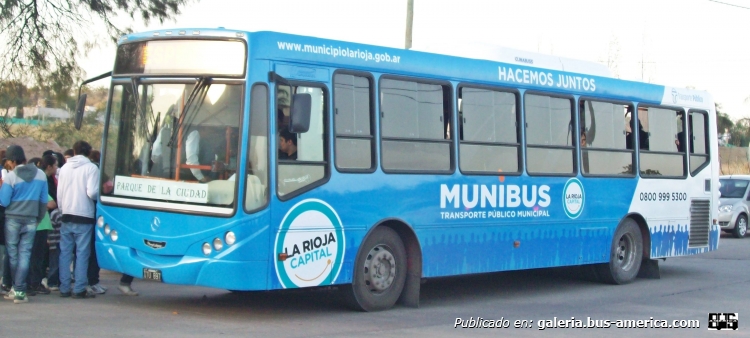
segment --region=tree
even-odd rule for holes
[[[3,0],[0,10],[0,41],[5,47],[0,68],[0,78],[40,84],[46,82],[52,87],[69,86],[80,79],[82,72],[76,58],[93,47],[108,39],[114,43],[119,36],[132,30],[130,26],[119,26],[113,21],[119,16],[128,16],[133,19],[140,18],[146,24],[154,18],[161,23],[179,13],[179,8],[193,0]],[[63,93],[65,88],[60,88],[56,93]],[[104,34],[91,33],[100,31]]]
[[[5,81],[0,83],[0,111],[3,111],[0,115],[0,132],[5,137],[14,137],[16,136],[12,129],[12,118],[23,117],[23,108],[29,101],[29,92],[27,87],[19,81]],[[11,108],[15,108],[15,115],[11,115]]]
[[[744,118],[736,121],[733,127],[730,131],[731,139],[731,144],[735,146],[744,147],[748,146],[750,142],[750,118]]]
[[[715,108],[717,115],[717,135],[723,134],[726,130],[730,130],[734,127],[734,123],[729,116],[729,115],[721,111],[723,106],[719,103],[715,103]]]

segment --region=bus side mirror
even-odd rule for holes
[[[311,114],[311,95],[307,92],[302,94],[294,94],[292,98],[292,103],[290,117],[289,131],[293,133],[304,133],[309,130]]]
[[[77,104],[75,112],[74,121],[74,125],[77,130],[80,130],[83,118],[86,100],[87,98],[87,94],[80,94]]]

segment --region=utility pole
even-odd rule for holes
[[[407,15],[406,22],[405,45],[405,49],[410,49],[412,46],[412,36],[413,14],[413,8],[414,0],[407,0]]]
[[[642,54],[641,63],[642,83],[644,80],[644,68],[645,68],[644,64],[644,60],[643,53]]]

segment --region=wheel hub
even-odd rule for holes
[[[625,234],[619,239],[618,246],[616,252],[616,257],[620,266],[624,270],[629,270],[635,262],[634,261],[635,254],[634,249],[634,240],[630,234]]]
[[[395,259],[389,248],[383,245],[378,245],[369,252],[365,261],[363,269],[365,283],[370,290],[375,293],[380,293],[388,289],[393,283],[396,273],[396,264]]]
[[[746,234],[747,228],[747,220],[743,218],[740,218],[739,225],[738,223],[739,231],[740,235],[743,236]]]

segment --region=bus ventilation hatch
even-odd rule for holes
[[[691,202],[691,208],[689,240],[689,247],[700,247],[707,246],[709,241],[710,219],[710,201],[705,199],[693,199]]]

